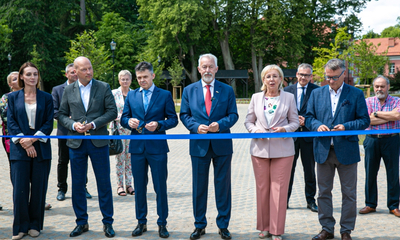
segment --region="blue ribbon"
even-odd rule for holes
[[[321,137],[344,136],[374,134],[387,134],[400,133],[400,129],[391,129],[389,130],[359,130],[339,131],[317,132],[298,132],[276,133],[221,133],[215,134],[211,133],[207,134],[154,134],[126,135],[92,135],[56,136],[11,136],[13,135],[1,136],[4,137],[11,138],[15,137],[20,138],[22,137],[27,138],[33,138],[76,139],[121,139],[144,140],[158,140],[173,139],[177,140],[182,139],[238,139],[261,138],[277,138],[300,137]]]

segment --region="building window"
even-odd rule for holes
[[[389,68],[389,74],[394,74],[395,72],[395,63],[390,63]]]

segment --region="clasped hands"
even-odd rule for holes
[[[320,125],[317,130],[318,132],[331,131],[344,131],[345,129],[344,125],[343,124],[339,124],[335,126],[334,127],[333,129],[329,129],[326,125]]]
[[[153,121],[148,123],[143,127],[145,128],[149,131],[153,132],[157,129],[158,125],[158,123],[157,121]],[[130,118],[128,122],[128,125],[133,129],[137,129],[140,123],[140,121],[138,119],[134,118]]]
[[[26,151],[28,156],[32,158],[37,157],[37,153],[33,145],[32,144],[38,139],[34,138],[22,138],[18,140],[21,145]]]
[[[286,129],[283,127],[274,127],[270,129],[272,130],[271,133],[286,132]],[[254,132],[257,133],[266,133],[267,131],[259,129],[258,129]],[[266,138],[260,138],[259,139],[263,140]]]
[[[86,124],[78,122],[75,122],[74,125],[75,130],[79,133],[84,133],[90,130],[91,128],[92,130],[92,124],[90,123],[86,123]]]
[[[197,132],[200,134],[205,134],[209,132],[218,132],[219,130],[219,124],[216,122],[212,122],[209,126],[202,124],[199,125]]]

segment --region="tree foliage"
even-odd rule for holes
[[[362,36],[362,39],[368,39],[379,38],[381,37],[380,34],[376,33],[372,30],[369,30],[367,33]]]
[[[86,31],[86,30],[81,34],[77,36],[76,40],[70,40],[71,46],[69,49],[69,52],[65,52],[65,58],[66,62],[71,63],[79,56],[83,56],[87,57],[91,61],[93,68],[93,77],[96,79],[108,82],[111,87],[112,83],[111,80],[106,76],[112,68],[112,64],[110,60],[110,53],[106,50],[104,45],[98,44],[97,38],[92,30]]]
[[[171,77],[171,81],[170,82],[174,87],[180,85],[182,80],[182,73],[183,69],[182,66],[181,66],[178,58],[175,58],[171,66],[167,68]]]

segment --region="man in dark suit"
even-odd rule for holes
[[[68,174],[69,154],[69,150],[67,146],[67,139],[58,139],[58,156],[59,156],[57,168],[57,178],[58,182],[57,186],[59,190],[56,198],[59,202],[65,200],[65,195],[68,189],[67,178]],[[57,136],[68,135],[68,129],[62,126],[58,120],[58,116],[59,108],[64,90],[65,87],[75,82],[78,78],[75,71],[73,63],[68,64],[65,70],[65,75],[68,80],[64,83],[53,88],[52,93],[53,102],[54,108],[54,117],[57,121]],[[89,193],[86,187],[86,198],[93,198]],[[86,183],[87,185],[87,178]]]
[[[336,168],[340,179],[342,195],[342,209],[340,223],[341,227],[340,231],[341,235],[341,239],[347,240],[352,239],[350,233],[354,229],[357,212],[356,205],[357,165],[360,159],[358,136],[354,135],[347,136],[321,137],[314,138],[314,156],[317,163],[317,175],[319,192],[318,199],[318,217],[323,230],[311,239],[315,240],[334,239],[334,232],[335,220],[333,216],[332,193],[335,171]],[[362,91],[354,87],[344,83],[346,68],[343,61],[339,59],[330,59],[325,66],[325,79],[330,84],[312,91],[307,108],[306,119],[306,127],[312,131],[316,131],[321,132],[330,131],[363,130],[369,126],[370,121],[363,93]]]
[[[219,233],[223,239],[231,239],[231,235],[228,229],[229,222],[231,214],[231,162],[233,150],[231,139],[205,139],[201,140],[190,140],[190,153],[192,162],[193,180],[193,208],[195,220],[195,231],[190,235],[190,239],[198,239],[205,234],[205,229],[207,225],[206,215],[208,191],[209,168],[212,160],[214,169],[214,180],[216,204],[218,210],[217,225],[219,229]],[[199,57],[199,63],[198,70],[203,79],[184,88],[181,105],[180,118],[182,122],[191,134],[205,134],[230,133],[230,128],[238,121],[238,116],[235,96],[232,87],[215,80],[215,75],[218,70],[217,59],[213,54],[204,54]]]
[[[287,202],[289,208],[289,200],[291,195],[297,159],[298,159],[300,150],[301,150],[301,159],[303,167],[305,184],[305,193],[307,204],[307,208],[314,212],[318,212],[318,208],[315,202],[316,187],[315,164],[313,150],[313,138],[309,137],[300,137],[295,139],[295,153],[289,185]],[[311,82],[312,78],[312,72],[313,70],[311,64],[303,63],[298,66],[298,69],[296,75],[298,81],[297,83],[284,88],[284,91],[294,94],[298,111],[300,126],[297,130],[297,132],[307,132],[310,130],[306,128],[304,123],[308,100],[313,90],[319,87]]]
[[[169,151],[167,140],[132,140],[130,142],[129,152],[131,153],[132,169],[132,174],[134,178],[136,215],[138,222],[137,226],[132,233],[133,237],[139,236],[147,231],[147,197],[148,169],[150,165],[154,189],[157,195],[157,213],[159,217],[157,223],[159,227],[158,231],[161,238],[168,238],[169,234],[166,227],[168,214],[167,187],[167,177],[168,173],[167,164],[167,154]],[[175,110],[175,106],[170,92],[159,88],[154,85],[153,80],[155,76],[152,65],[147,62],[141,62],[135,67],[136,77],[140,88],[128,93],[125,103],[123,113],[121,119],[121,125],[131,131],[131,135],[150,134],[165,134],[166,130],[173,128],[178,124],[178,119]]]
[[[88,157],[90,156],[96,180],[100,207],[103,217],[102,221],[104,225],[103,230],[106,237],[114,237],[115,233],[112,226],[113,220],[113,203],[110,176],[110,165],[108,143],[109,139],[85,139],[85,135],[108,135],[107,124],[117,117],[117,110],[114,98],[111,92],[110,86],[106,83],[93,79],[93,69],[90,60],[85,57],[77,57],[74,62],[74,67],[77,73],[78,81],[65,87],[64,92],[59,111],[59,120],[62,125],[69,130],[68,135],[82,137],[78,139],[67,139],[67,145],[70,150],[72,185],[72,199],[73,207],[76,217],[76,228],[70,233],[70,237],[76,237],[89,230],[87,208],[87,202],[85,194],[85,184],[87,175]]]

